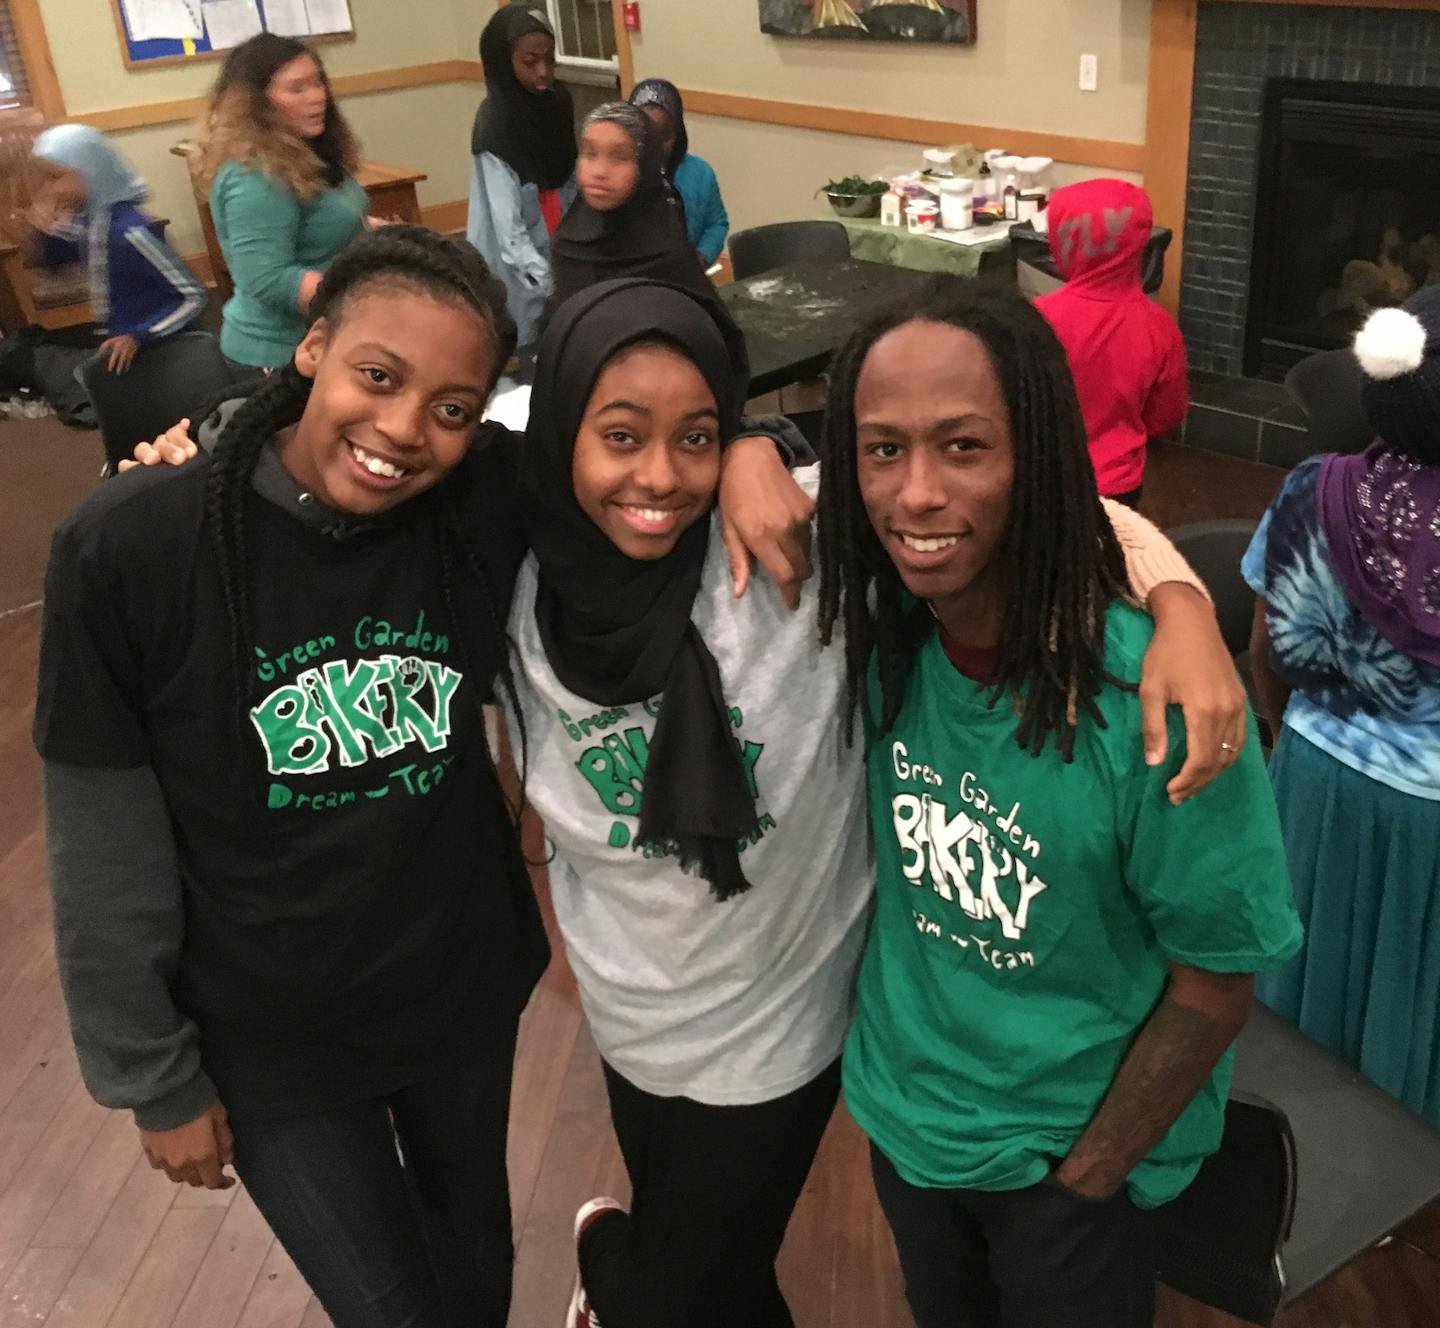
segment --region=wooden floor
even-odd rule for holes
[[[39,610],[27,607],[0,617],[0,1328],[318,1328],[329,1323],[241,1188],[217,1194],[176,1188],[143,1163],[130,1117],[94,1106],[79,1082],[56,979],[45,882],[38,763],[29,743]],[[576,1205],[597,1192],[625,1193],[623,1170],[607,1120],[601,1075],[563,958],[555,960],[525,1016],[517,1067],[510,1154],[518,1249],[513,1328],[559,1328],[573,1269],[569,1225]],[[841,1111],[832,1125],[783,1249],[781,1276],[799,1328],[908,1328],[892,1246],[872,1196],[859,1133]],[[1336,1278],[1281,1314],[1279,1328],[1434,1328],[1440,1321],[1440,1266],[1406,1245],[1366,1253]],[[1224,1328],[1237,1322],[1164,1294],[1156,1324],[1169,1328]],[[1408,1233],[1417,1243],[1440,1250],[1440,1218],[1430,1214]]]

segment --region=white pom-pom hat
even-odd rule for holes
[[[1388,380],[1418,369],[1424,360],[1427,338],[1425,326],[1414,314],[1402,308],[1382,308],[1372,313],[1355,339],[1354,350],[1366,375],[1371,379]]]
[[[1383,440],[1395,449],[1411,455],[1433,455],[1440,430],[1440,284],[1423,288],[1398,308],[1383,308],[1372,313],[1355,339],[1354,351],[1366,377],[1362,392],[1365,412]]]

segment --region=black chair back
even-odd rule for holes
[[[1160,1281],[1197,1301],[1254,1324],[1269,1325],[1280,1304],[1286,1283],[1281,1249],[1291,1230],[1297,1191],[1296,1145],[1286,1114],[1269,1101],[1255,1096],[1236,1095],[1227,1103],[1222,1142],[1181,1195],[1156,1211],[1157,1271]]]
[[[1317,452],[1355,453],[1364,450],[1375,439],[1376,431],[1366,417],[1362,402],[1363,372],[1353,352],[1349,348],[1317,353],[1295,364],[1286,374],[1285,387],[1305,416]]]
[[[1232,656],[1239,656],[1248,649],[1253,618],[1255,595],[1241,575],[1240,562],[1258,525],[1253,520],[1221,519],[1188,524],[1166,532],[1173,544],[1182,553],[1210,591],[1223,637]]]
[[[1232,1095],[1273,1102],[1286,1115],[1295,1138],[1298,1185],[1292,1228],[1284,1243],[1285,1304],[1291,1303],[1440,1198],[1440,1131],[1298,1030],[1293,1024],[1256,1000],[1247,1024],[1237,1040]]]
[[[1012,250],[1016,262],[1033,268],[1056,280],[1063,280],[1051,252],[1049,235],[1037,232],[1030,220],[1011,225],[1009,232]],[[1142,257],[1142,288],[1146,294],[1152,294],[1159,290],[1164,278],[1166,252],[1173,238],[1173,232],[1169,227],[1153,226]]]
[[[850,256],[849,238],[845,228],[837,222],[818,220],[805,220],[770,224],[739,232],[731,236],[729,246],[734,278],[740,280],[808,258],[846,259]]]
[[[107,460],[113,474],[119,461],[130,458],[137,443],[153,439],[235,381],[215,337],[204,331],[186,331],[141,348],[127,372],[111,373],[106,366],[106,358],[97,353],[76,370],[95,408]]]

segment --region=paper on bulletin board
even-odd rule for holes
[[[200,0],[121,0],[130,39],[135,42],[157,39],[200,39],[204,33]]]
[[[311,31],[309,18],[304,0],[265,0],[265,25],[270,32],[278,35],[295,37],[309,35]]]
[[[353,27],[348,0],[304,0],[308,15],[311,33],[316,34],[347,33],[353,31]]]
[[[204,20],[212,49],[221,50],[236,46],[261,32],[263,27],[256,0],[204,0],[203,7]]]

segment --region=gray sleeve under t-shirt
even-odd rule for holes
[[[198,1030],[176,1007],[169,989],[179,962],[185,928],[180,876],[168,812],[156,774],[149,768],[92,768],[47,761],[43,769],[57,961],[82,1076],[90,1093],[102,1106],[131,1109],[142,1130],[165,1130],[187,1123],[218,1099],[216,1089],[201,1067]]]

